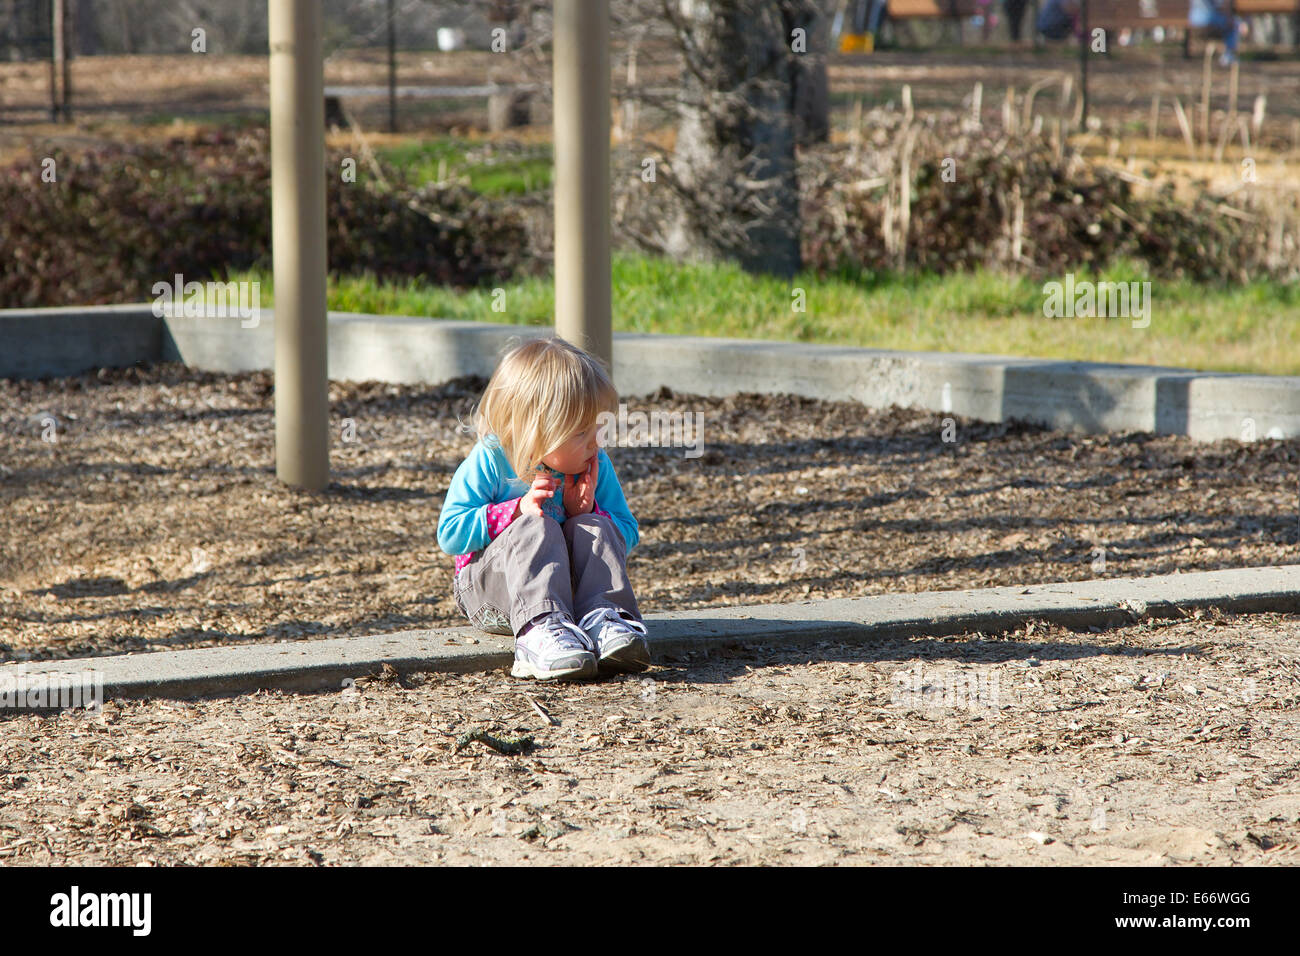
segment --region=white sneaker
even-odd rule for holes
[[[646,639],[647,629],[641,622],[623,618],[616,608],[607,606],[594,609],[581,619],[580,626],[594,645],[600,673],[624,673],[645,671],[650,665],[650,655]]]
[[[552,615],[534,624],[515,639],[515,659],[510,673],[516,678],[557,679],[576,679],[596,676],[598,670],[596,657],[587,634],[566,616]]]

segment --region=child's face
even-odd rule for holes
[[[567,475],[574,475],[584,472],[599,450],[597,435],[597,426],[593,423],[590,427],[577,433],[541,460],[546,466]]]

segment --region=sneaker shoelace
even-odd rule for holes
[[[564,651],[592,651],[587,634],[571,621],[552,617],[534,625],[526,636],[537,635],[544,649],[554,648]]]
[[[600,622],[606,618],[625,628],[633,630],[645,635],[647,631],[644,625],[639,622],[625,618],[614,608],[606,606],[594,609],[583,618],[580,625],[584,632],[596,629]]]

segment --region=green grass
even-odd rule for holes
[[[805,274],[791,281],[752,276],[731,265],[681,264],[643,256],[617,255],[613,263],[613,309],[615,330],[800,342],[908,350],[991,353],[1050,358],[1178,366],[1212,370],[1300,375],[1300,285],[1264,281],[1238,287],[1209,286],[1186,281],[1152,280],[1150,327],[1135,330],[1129,318],[1045,318],[1043,283],[986,272],[948,275],[844,274],[823,279]],[[533,325],[552,323],[553,289],[549,276],[503,283],[505,312],[494,312],[491,287],[461,293],[419,281],[384,282],[370,276],[330,279],[329,309]],[[1114,268],[1093,276],[1076,275],[1076,280],[1139,281],[1145,277],[1137,266]],[[273,299],[269,275],[247,274],[231,278],[260,280],[263,304]],[[794,289],[804,289],[807,311],[794,311]]]
[[[449,178],[467,175],[471,186],[475,191],[489,195],[523,194],[550,185],[553,166],[551,146],[521,147],[519,153],[482,146],[461,138],[445,137],[436,139],[413,141],[376,150],[381,163],[403,169],[415,182],[436,181],[441,167],[444,175]]]

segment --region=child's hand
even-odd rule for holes
[[[598,455],[590,458],[586,471],[574,476],[574,481],[566,484],[563,495],[566,518],[591,512],[594,506],[595,492],[598,476]]]
[[[546,472],[541,472],[535,476],[531,487],[520,500],[517,505],[517,515],[535,515],[540,517],[543,513],[541,506],[544,500],[553,496],[557,480]]]

